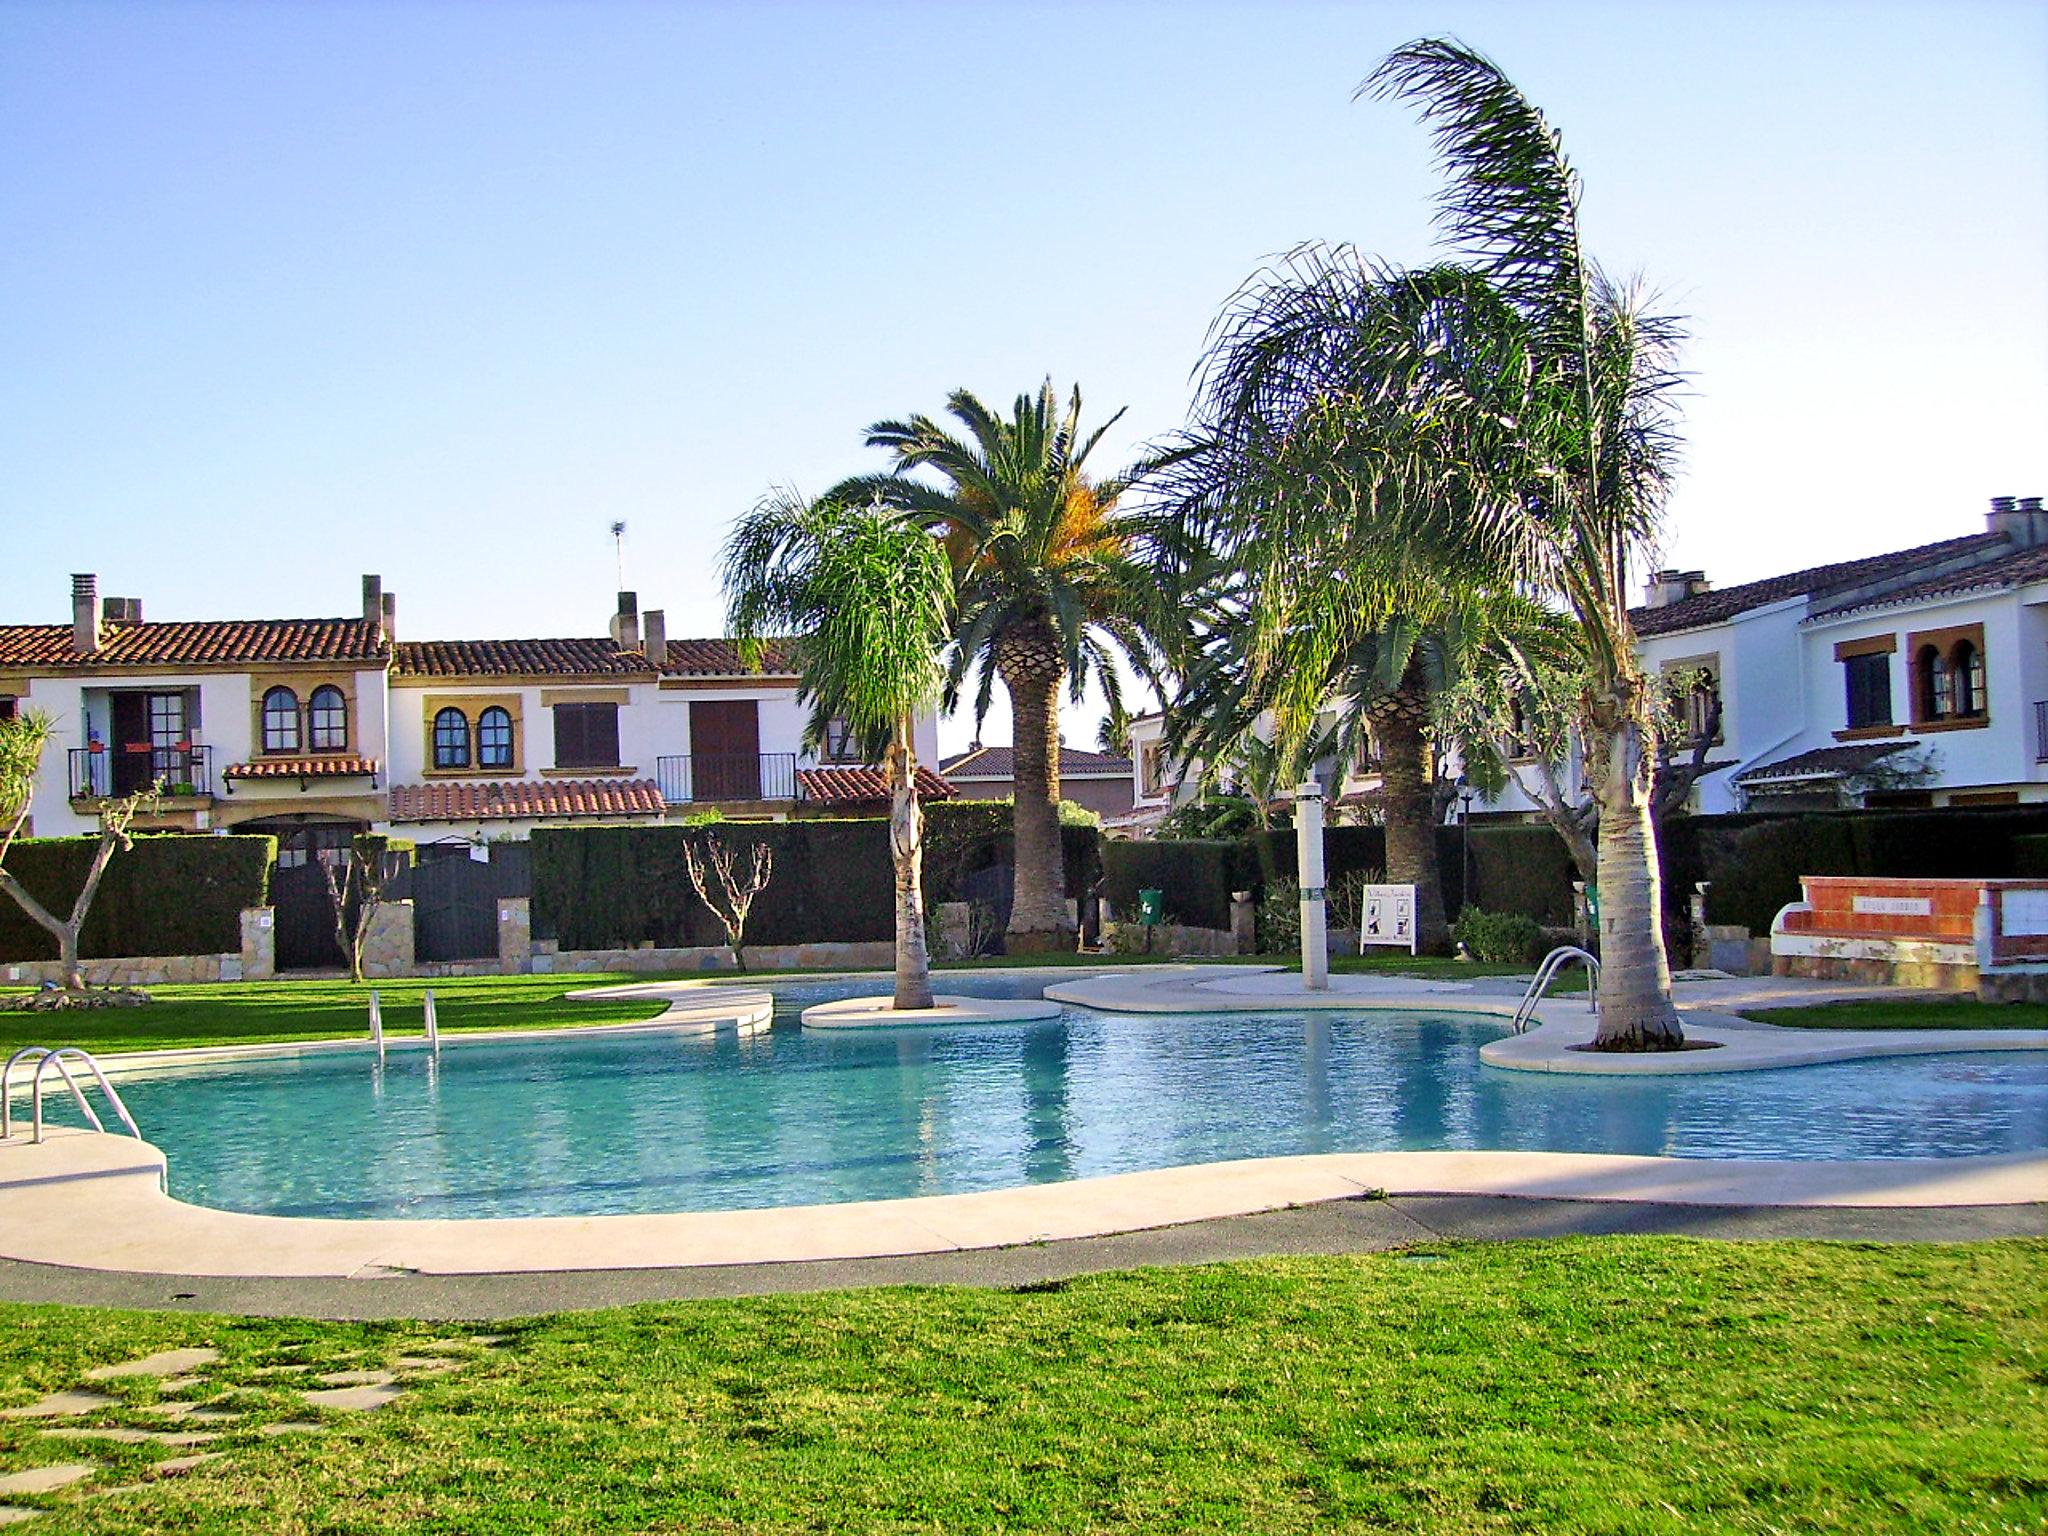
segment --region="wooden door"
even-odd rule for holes
[[[147,700],[147,695],[137,692],[117,692],[110,695],[111,715],[111,794],[124,796],[145,788],[152,782],[153,754]]]
[[[754,699],[719,701],[692,701],[690,708],[692,798],[701,801],[748,801],[761,799],[758,704]]]

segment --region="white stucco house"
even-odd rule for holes
[[[2048,801],[2048,517],[2037,498],[1998,497],[1981,531],[1718,589],[1700,571],[1659,571],[1649,579],[1645,604],[1631,611],[1643,662],[1661,673],[1706,681],[1686,710],[1704,728],[1719,701],[1718,727],[1690,804],[1703,815],[1773,807],[1789,810],[1851,806],[1965,806]],[[1130,724],[1133,808],[1125,829],[1141,831],[1194,792],[1200,766],[1172,763],[1164,743],[1166,719],[1155,712]],[[1369,795],[1378,782],[1369,762],[1329,766],[1326,786],[1337,806]],[[1512,784],[1499,798],[1472,802],[1474,816],[1534,817],[1537,806]],[[1562,767],[1568,789],[1574,788],[1575,763]]]
[[[758,671],[746,669],[729,639],[669,639],[659,610],[640,615],[634,594],[622,593],[604,638],[420,641],[398,639],[395,599],[375,576],[364,577],[360,618],[145,622],[138,600],[101,597],[95,576],[74,576],[71,623],[0,625],[0,717],[33,708],[51,717],[57,734],[37,787],[33,831],[46,836],[90,831],[99,800],[160,782],[166,791],[150,824],[164,830],[272,832],[288,866],[369,829],[427,842],[519,840],[542,824],[655,821],[709,807],[732,819],[881,813],[887,793],[881,774],[843,749],[807,750],[795,676],[772,646]],[[937,762],[936,714],[916,726],[919,756]],[[925,769],[920,787],[933,799],[953,793],[939,775]]]

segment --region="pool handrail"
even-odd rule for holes
[[[1564,968],[1575,961],[1584,963],[1589,975],[1588,1003],[1589,1011],[1596,1007],[1600,962],[1597,956],[1582,947],[1566,945],[1553,949],[1545,958],[1519,1004],[1513,1019],[1513,1031],[1517,1034],[1525,1033],[1548,988]]]
[[[128,1134],[141,1141],[140,1129],[98,1062],[88,1051],[76,1046],[51,1047],[32,1045],[17,1050],[0,1069],[0,1140],[12,1136],[12,1071],[25,1057],[35,1061],[31,1084],[32,1143],[43,1143],[43,1075],[53,1064],[92,1130],[105,1134],[105,1125],[91,1106],[65,1061],[68,1057],[84,1063]]]

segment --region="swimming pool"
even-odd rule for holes
[[[436,1062],[420,1052],[336,1053],[124,1078],[120,1088],[147,1138],[167,1153],[174,1197],[224,1209],[287,1215],[442,1218],[736,1209],[974,1191],[1227,1159],[1317,1152],[1475,1148],[1812,1159],[1940,1157],[2048,1149],[2048,1055],[2024,1052],[1907,1057],[1762,1072],[1630,1079],[1513,1072],[1481,1065],[1476,1050],[1504,1027],[1481,1019],[1415,1013],[1111,1015],[1073,1008],[1043,1023],[807,1032],[786,1017],[756,1036],[683,1037],[655,1032],[449,1047]],[[783,990],[785,1010],[863,987]]]

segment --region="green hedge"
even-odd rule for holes
[[[2048,808],[2017,808],[1831,812],[1779,818],[1694,818],[1694,825],[1678,836],[1666,835],[1667,846],[1689,836],[1699,841],[1695,863],[1709,884],[1707,913],[1712,922],[1742,924],[1758,935],[1766,933],[1780,908],[1800,898],[1800,875],[1947,878],[2013,878],[2040,868],[2032,839],[2048,836]]]
[[[1259,884],[1257,866],[1244,843],[1234,840],[1111,841],[1102,844],[1103,890],[1120,921],[1136,920],[1139,890],[1155,887],[1163,892],[1163,912],[1168,921],[1197,927],[1229,929],[1232,890],[1253,889]]]
[[[764,842],[774,848],[774,875],[752,909],[746,942],[767,945],[888,940],[894,935],[894,875],[885,818],[821,819],[772,823],[726,823],[705,827],[662,826],[536,829],[531,839],[533,932],[568,949],[631,947],[650,942],[661,948],[723,945],[725,933],[697,895],[684,863],[683,844],[714,833],[748,860],[752,844]],[[926,807],[926,904],[953,899],[964,876],[1011,858],[1010,807],[1007,802],[946,802]],[[1077,896],[1097,879],[1099,834],[1093,827],[1063,827],[1068,893]]]
[[[924,879],[927,904],[963,899],[960,887],[971,874],[1013,862],[1012,801],[1007,799],[942,801],[925,806]],[[1102,872],[1100,849],[1103,841],[1098,826],[1061,824],[1066,896],[1078,899],[1099,880]]]
[[[240,951],[240,911],[266,905],[270,872],[276,857],[276,840],[267,836],[138,835],[131,850],[114,854],[101,881],[80,939],[83,958],[106,958],[234,953]],[[29,839],[16,843],[7,855],[7,868],[47,910],[66,918],[88,873],[98,837]],[[0,962],[56,959],[57,943],[10,898],[0,894]]]
[[[1461,898],[1490,912],[1520,913],[1543,925],[1567,926],[1572,919],[1572,883],[1577,873],[1563,842],[1547,824],[1479,824],[1469,830],[1453,824],[1438,829],[1438,862],[1447,916],[1456,917]],[[1386,871],[1384,828],[1374,825],[1328,827],[1325,836],[1326,881],[1331,884],[1354,871]],[[1248,841],[1263,882],[1298,877],[1295,832],[1291,828],[1255,833]],[[1460,859],[1469,860],[1465,881],[1459,879]]]

